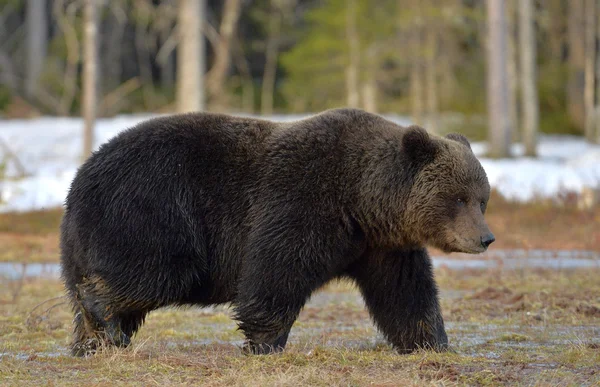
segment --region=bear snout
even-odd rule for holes
[[[495,236],[490,232],[487,233],[481,236],[481,242],[482,246],[486,249],[495,241]]]

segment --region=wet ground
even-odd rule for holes
[[[476,256],[465,254],[454,254],[450,256],[432,256],[433,264],[435,268],[443,267],[454,270],[483,269],[518,269],[535,268],[558,269],[600,269],[600,252],[577,250],[544,250],[540,249],[522,250],[496,250]],[[24,277],[60,278],[60,263],[34,263],[0,262],[0,278],[17,280]]]
[[[0,264],[0,384],[13,385],[43,382],[58,384],[105,384],[302,385],[421,385],[430,383],[448,385],[600,385],[600,255],[589,252],[538,252],[506,251],[472,259],[459,256],[434,259],[448,335],[454,353],[438,354],[424,351],[403,357],[394,353],[372,324],[359,294],[350,283],[336,283],[315,294],[302,312],[292,331],[285,354],[272,357],[245,357],[238,351],[243,339],[226,307],[166,309],[152,312],[128,350],[111,350],[89,359],[72,359],[67,351],[72,316],[62,294],[58,264]]]

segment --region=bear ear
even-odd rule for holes
[[[402,138],[402,145],[404,150],[412,159],[423,162],[427,162],[433,160],[437,151],[436,145],[429,135],[426,130],[418,126],[413,125],[408,127]]]
[[[456,141],[464,145],[466,145],[471,151],[471,147],[470,144],[468,140],[464,135],[456,133],[450,133],[445,136],[445,138]]]

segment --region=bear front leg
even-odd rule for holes
[[[448,350],[448,341],[438,299],[438,290],[434,279],[431,260],[425,249],[372,252],[359,260],[350,270],[350,276],[356,280],[371,315],[376,325],[390,343],[401,353],[409,353],[419,348],[432,349],[438,351]]]

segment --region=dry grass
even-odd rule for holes
[[[229,317],[227,308],[207,309],[164,309],[151,314],[130,348],[123,350],[108,349],[93,358],[77,359],[67,355],[71,315],[66,304],[61,304],[62,286],[58,281],[37,279],[25,281],[19,297],[13,302],[9,293],[3,291],[0,296],[0,383],[6,385],[29,385],[42,383],[52,385],[198,385],[221,386],[274,385],[283,386],[311,385],[320,386],[357,385],[401,386],[420,385],[596,385],[600,383],[600,342],[598,336],[600,317],[594,311],[600,304],[599,271],[457,272],[442,270],[437,273],[442,293],[442,301],[449,337],[455,353],[420,352],[406,356],[397,355],[380,337],[371,323],[358,294],[350,284],[336,283],[316,295],[303,311],[292,332],[289,346],[283,354],[272,356],[243,356],[238,348],[243,338]]]
[[[58,229],[62,215],[62,209],[55,209],[36,211],[26,212],[4,213],[0,214],[0,233],[7,233],[32,235],[44,235],[56,233]]]
[[[62,214],[62,209],[51,209],[53,210],[26,212],[28,213],[6,213],[0,214],[0,247],[0,261],[7,262],[22,262],[26,263],[35,262],[57,262],[59,258],[59,227]]]
[[[442,293],[442,304],[449,337],[455,353],[420,352],[405,356],[397,355],[376,332],[357,292],[347,283],[334,283],[313,297],[294,326],[287,349],[281,355],[248,357],[241,354],[239,347],[243,339],[226,308],[206,309],[166,309],[153,312],[128,349],[120,350],[109,349],[92,358],[76,359],[67,354],[72,315],[64,302],[62,285],[58,280],[34,279],[0,282],[0,385],[205,385],[210,386],[285,385],[376,385],[380,386],[443,385],[559,385],[563,386],[600,385],[600,270],[519,270],[453,271],[440,268],[436,274]],[[498,239],[493,248],[582,249],[600,251],[600,207],[578,212],[568,200],[561,206],[547,204],[519,205],[493,197],[487,218]],[[22,214],[0,214],[0,261],[35,262],[58,262],[58,228],[62,214],[60,209]]]

